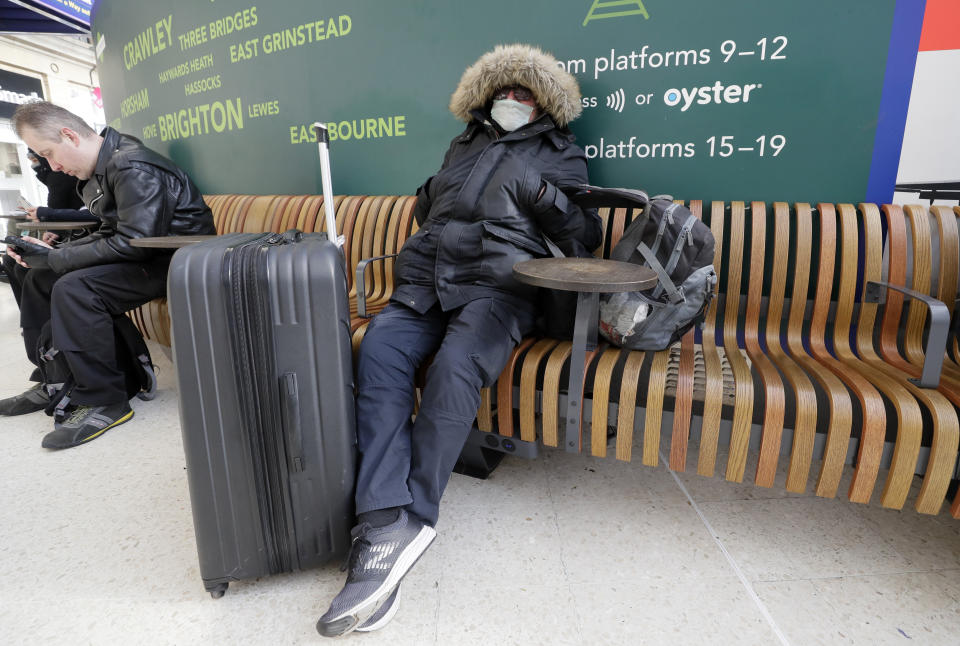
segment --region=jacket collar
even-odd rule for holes
[[[106,166],[113,154],[119,146],[121,136],[119,132],[108,126],[99,134],[103,139],[100,149],[96,166],[93,174],[98,177],[104,177]]]

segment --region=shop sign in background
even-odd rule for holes
[[[726,199],[855,201],[889,199],[894,184],[881,170],[898,160],[910,83],[903,70],[912,74],[924,4],[922,0],[722,0],[648,0],[615,3],[590,0],[452,2],[367,0],[258,2],[237,0],[103,1],[95,7],[93,28],[107,120],[121,131],[135,135],[187,168],[205,193],[318,193],[320,189],[316,146],[310,124],[318,120],[330,123],[334,183],[337,193],[410,193],[438,167],[449,141],[463,129],[446,108],[463,70],[498,43],[530,42],[552,53],[580,82],[585,112],[571,127],[588,156],[593,183],[636,187],[689,199]]]
[[[10,118],[18,106],[27,102],[39,100],[44,98],[42,83],[40,79],[0,69],[0,118]]]

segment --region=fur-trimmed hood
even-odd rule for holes
[[[530,45],[514,44],[510,45],[499,45],[492,51],[485,54],[464,72],[450,102],[449,109],[459,119],[468,123],[472,120],[471,110],[486,107],[497,89],[511,85],[521,85],[531,90],[539,107],[549,114],[559,127],[565,127],[582,113],[580,90],[575,77],[563,69],[552,55]]]

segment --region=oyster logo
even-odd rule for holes
[[[642,15],[645,19],[649,19],[649,15],[642,1],[640,0],[594,0],[590,9],[581,26],[586,26],[590,21],[605,18],[614,18],[635,15]]]
[[[683,88],[671,88],[664,93],[663,100],[666,106],[673,107],[683,104],[679,111],[685,112],[693,105],[749,103],[752,93],[763,88],[763,83],[740,85],[736,84],[724,85],[721,81],[717,81],[711,86]]]

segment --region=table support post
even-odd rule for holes
[[[580,453],[583,388],[585,379],[585,357],[587,350],[595,350],[597,342],[597,327],[599,315],[599,292],[578,292],[577,305],[569,374],[566,418],[565,451],[573,453]]]
[[[596,351],[597,344],[600,293],[610,293],[646,290],[658,284],[656,272],[645,266],[611,260],[595,258],[564,257],[560,258],[538,258],[517,263],[513,268],[513,275],[520,282],[538,287],[578,293],[567,389],[567,401],[559,416],[565,426],[563,442],[566,452],[579,453],[581,446],[582,422],[582,406],[587,350]]]

